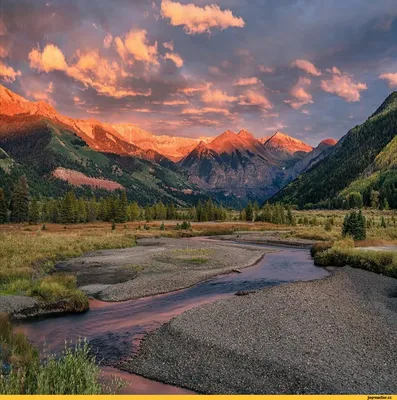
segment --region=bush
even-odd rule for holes
[[[377,273],[392,277],[397,278],[397,253],[390,251],[372,251],[360,250],[350,247],[341,247],[335,246],[323,252],[317,252],[314,257],[315,264],[321,266],[333,266],[342,267],[347,265],[354,268],[358,268]]]
[[[315,257],[318,253],[323,252],[331,248],[332,246],[332,242],[318,242],[320,243],[315,243],[312,247],[310,251],[312,257]]]

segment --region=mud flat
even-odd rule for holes
[[[345,267],[337,270],[331,277],[316,281],[291,283],[267,288],[250,295],[222,300],[187,311],[147,336],[143,342],[138,356],[124,365],[123,369],[160,381],[204,393],[369,393],[397,393],[397,280],[361,270]]]
[[[118,250],[109,250],[93,252],[81,257],[69,260],[56,266],[57,271],[76,274],[78,286],[87,294],[103,301],[124,301],[173,291],[189,287],[199,282],[215,276],[253,265],[265,254],[272,250],[246,245],[242,246],[234,243],[226,243],[208,242],[197,239],[176,239],[161,238],[157,239],[144,239],[139,241],[136,247]]]

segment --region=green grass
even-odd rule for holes
[[[362,250],[354,247],[354,242],[350,239],[346,240],[338,241],[330,248],[318,249],[314,253],[314,261],[316,265],[323,266],[331,266],[342,267],[347,265],[354,268],[359,268],[387,276],[397,278],[397,253],[392,251],[380,251]]]
[[[41,363],[37,351],[27,340],[23,334],[13,332],[9,320],[5,314],[0,314],[0,370],[7,373],[0,373],[0,395],[32,394],[39,395],[46,395],[61,394],[66,395],[81,394],[91,395],[108,393],[112,391],[110,387],[120,389],[124,384],[119,380],[113,380],[110,386],[101,385],[102,378],[100,369],[95,360],[86,341],[79,341],[73,346],[69,343],[65,343],[64,349],[60,355],[50,354]]]
[[[192,257],[185,260],[189,263],[196,264],[204,264],[208,262],[209,260],[209,258],[207,257]]]
[[[53,271],[54,263],[59,260],[79,256],[87,252],[101,249],[120,248],[130,247],[135,244],[135,240],[130,237],[116,233],[93,236],[61,233],[45,234],[12,233],[0,235],[0,261],[0,295],[7,295],[16,294],[33,296],[45,302],[50,303],[65,300],[69,303],[64,305],[71,308],[67,311],[81,311],[87,309],[88,303],[86,296],[77,289],[75,277],[61,274],[47,275]]]

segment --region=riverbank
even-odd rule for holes
[[[187,239],[152,238],[139,240],[137,245],[123,249],[101,250],[87,253],[79,257],[56,263],[53,270],[52,280],[68,278],[73,284],[74,292],[99,299],[103,301],[117,302],[170,292],[189,287],[197,283],[218,275],[232,272],[254,264],[270,250],[252,246],[240,245],[233,243],[216,243],[193,238]],[[80,312],[88,309],[88,300],[85,307],[78,308],[70,299],[61,298],[46,302],[36,297],[30,297],[17,293],[14,295],[0,296],[0,312],[5,312],[14,320],[41,316],[54,315],[67,312]]]
[[[236,272],[240,269],[253,265],[262,257],[272,250],[246,245],[242,246],[235,243],[220,243],[213,241],[205,241],[193,238],[187,239],[154,238],[138,240],[136,247],[118,250],[108,250],[90,253],[56,265],[56,271],[76,275],[78,288],[90,296],[107,302],[117,302],[166,293],[189,287],[195,284],[221,274]]]
[[[321,280],[288,284],[265,289],[251,295],[223,300],[185,312],[145,338],[138,356],[123,366],[126,370],[157,380],[204,393],[328,393],[395,393],[397,389],[397,350],[395,345],[397,338],[397,280],[365,271],[344,267],[336,271],[331,277]]]

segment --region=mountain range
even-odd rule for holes
[[[131,124],[111,124],[92,119],[75,119],[63,115],[45,101],[32,102],[0,85],[0,184],[4,179],[6,187],[19,174],[23,173],[28,176],[33,195],[59,196],[72,187],[86,195],[125,188],[129,197],[142,203],[160,200],[185,205],[210,196],[225,204],[234,205],[243,203],[250,199],[264,200],[272,196],[288,183],[327,157],[334,147],[335,141],[328,139],[315,148],[280,132],[258,139],[245,129],[237,133],[227,130],[216,137],[188,138],[155,135]]]
[[[273,201],[280,201],[301,206],[309,204],[327,206],[339,199],[347,198],[353,192],[359,192],[363,197],[364,205],[373,206],[371,198],[379,198],[384,205],[389,204],[392,208],[397,208],[397,92],[393,92],[374,113],[364,123],[353,128],[334,146],[331,154],[325,154],[322,161],[311,167],[304,173],[274,196]]]

